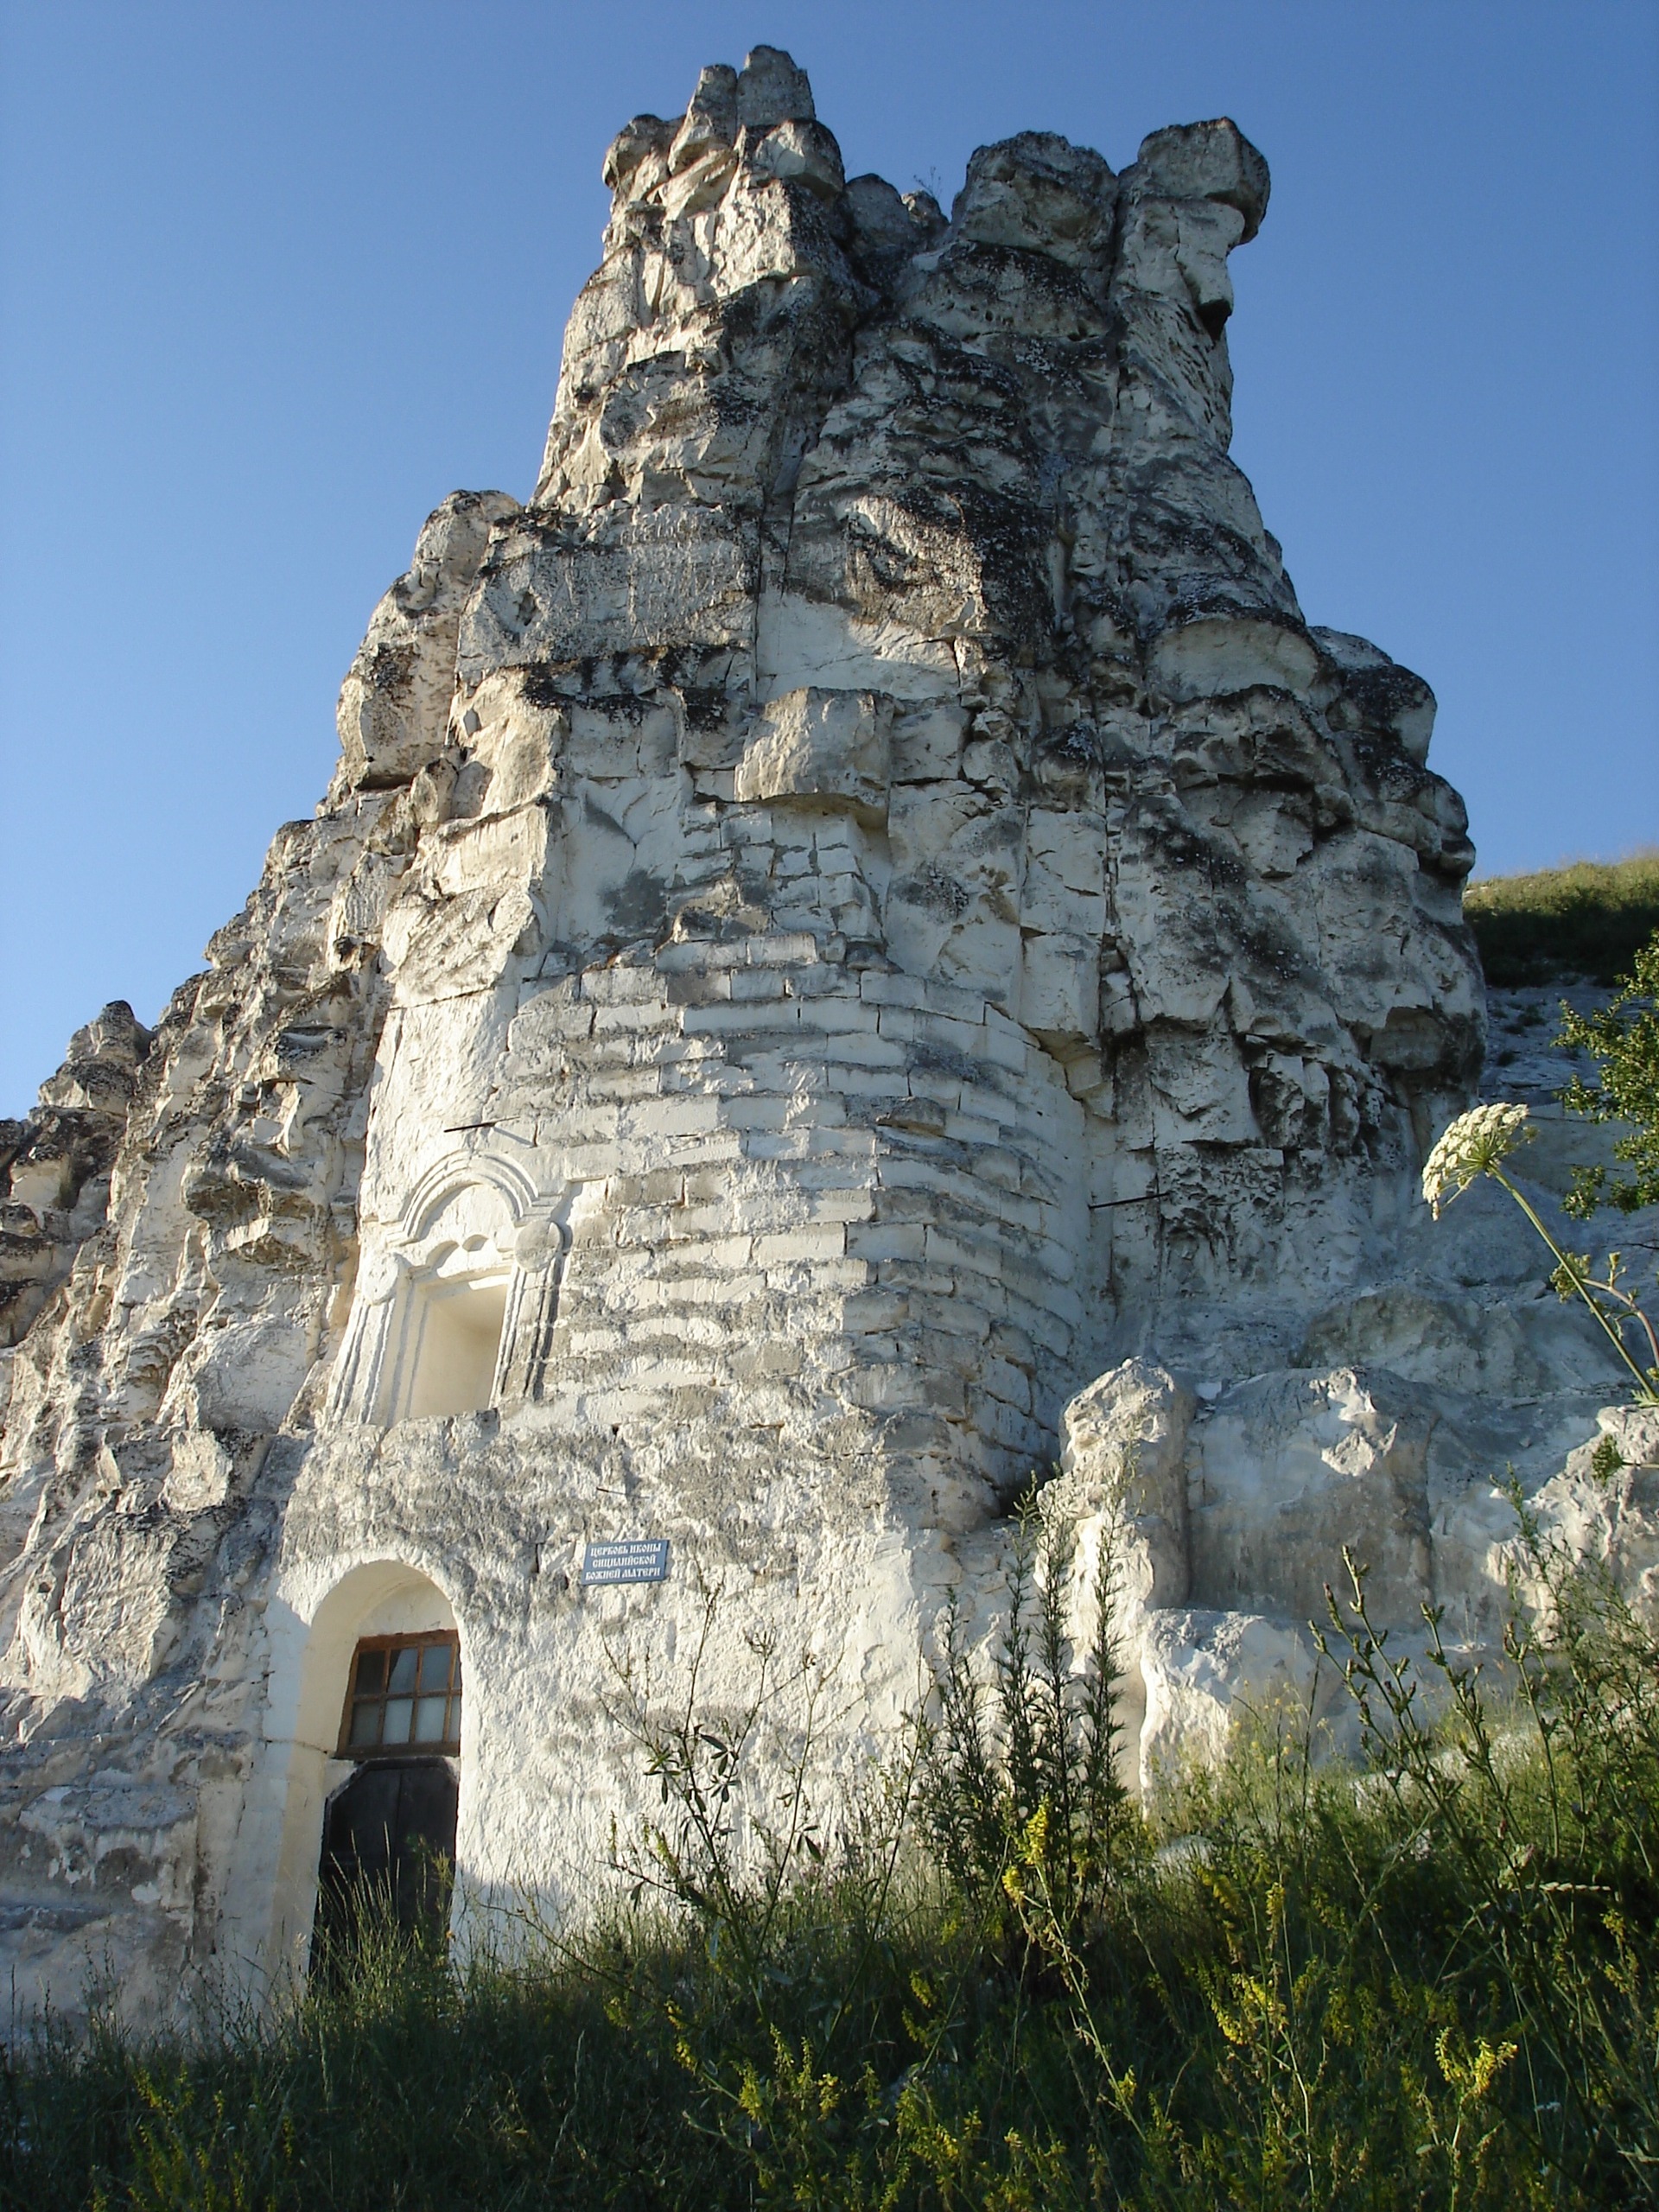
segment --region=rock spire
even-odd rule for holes
[[[702,73],[683,116],[635,118],[609,148],[603,258],[571,314],[547,448],[531,498],[460,492],[433,512],[343,683],[339,768],[315,817],[279,830],[258,886],[148,1036],[119,1006],[92,1024],[8,1147],[0,1928],[24,1997],[73,2005],[86,1961],[109,1961],[133,2005],[167,2005],[195,1978],[267,1980],[303,1960],[329,1823],[360,1770],[346,1706],[354,1654],[459,1637],[466,1712],[450,1775],[461,1920],[529,1884],[555,1912],[581,1911],[639,1784],[607,1709],[620,1664],[671,1672],[712,1589],[721,1600],[705,1693],[741,1700],[759,1631],[814,1649],[844,1694],[824,1784],[889,1740],[947,1587],[982,1637],[995,1631],[1012,1497],[1064,1454],[1045,1500],[1088,1539],[1132,1476],[1132,1719],[1146,1766],[1212,1737],[1233,1690],[1311,1664],[1297,1629],[1345,1535],[1370,1531],[1392,1615],[1452,1592],[1471,1637],[1491,1628],[1491,1517],[1427,1345],[1457,1338],[1473,1406],[1497,1337],[1451,1310],[1410,1226],[1412,1176],[1480,1067],[1484,995],[1459,893],[1472,857],[1459,798],[1427,765],[1433,694],[1374,645],[1308,623],[1230,446],[1231,256],[1264,219],[1267,164],[1230,120],[1157,130],[1128,168],[1041,131],[976,150],[950,211],[844,165],[794,61],[769,48]],[[1594,1347],[1517,1333],[1510,1357],[1551,1400],[1545,1457],[1603,1387]],[[660,1581],[584,1581],[590,1546],[628,1541]]]

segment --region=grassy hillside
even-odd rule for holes
[[[632,1847],[647,1901],[582,1944],[508,1969],[380,1941],[283,2019],[194,2044],[102,2031],[0,2063],[0,2205],[236,2212],[612,2207],[845,2212],[1103,2212],[1108,2209],[1503,2212],[1652,2204],[1659,2147],[1659,1646],[1608,1593],[1557,1579],[1548,1649],[1520,1637],[1509,1697],[1442,1657],[1415,1687],[1351,1605],[1331,1638],[1376,1726],[1365,1771],[1310,1766],[1296,1716],[1264,1719],[1231,1764],[1144,1819],[1098,1761],[1112,1736],[1110,1647],[1078,1691],[1043,1596],[979,1704],[958,1669],[912,1766],[822,1825],[772,1778],[749,1785],[742,1746],[690,1718],[642,1743],[664,1781],[664,1825]],[[759,1874],[733,1880],[729,1790],[775,1849]]]
[[[1565,976],[1582,976],[1609,986],[1630,968],[1635,952],[1659,929],[1659,850],[1649,850],[1612,863],[1583,861],[1535,874],[1487,879],[1469,886],[1464,908],[1477,938],[1489,983],[1500,986],[1549,982]]]

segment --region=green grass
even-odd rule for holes
[[[1453,2208],[1453,2212],[1652,2204],[1659,2168],[1659,1646],[1614,1597],[1554,1565],[1548,1638],[1516,1637],[1505,1693],[1440,1667],[1399,1678],[1358,1604],[1331,1637],[1372,1728],[1363,1769],[1313,1765],[1295,1716],[1265,1716],[1223,1774],[1192,1782],[1150,1822],[1116,1794],[1078,1795],[1102,1707],[1060,1680],[1041,1599],[1023,1643],[1011,1637],[989,1696],[959,1696],[906,1783],[818,1824],[756,1780],[747,1814],[788,1847],[738,1879],[724,1791],[744,1796],[750,1733],[709,1729],[694,1713],[640,1728],[667,1809],[637,1858],[664,1887],[581,1944],[510,1968],[371,1942],[356,1973],[279,2018],[195,2045],[117,2032],[47,2041],[0,2073],[0,2201],[43,2212],[57,2208],[835,2208],[835,2212],[1068,2212],[1068,2208]],[[1421,1708],[1433,1681],[1445,1712],[1432,1726]]]
[[[1465,912],[1476,935],[1489,982],[1501,987],[1547,983],[1568,976],[1584,976],[1610,987],[1630,969],[1636,952],[1659,930],[1659,852],[1649,849],[1614,863],[1584,861],[1530,874],[1492,878],[1470,884],[1465,896]]]

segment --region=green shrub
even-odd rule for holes
[[[1611,986],[1629,969],[1637,952],[1659,929],[1659,852],[1647,851],[1613,863],[1580,861],[1552,870],[1472,882],[1465,894],[1464,912],[1475,934],[1489,983],[1502,987],[1546,983],[1580,976]]]
[[[1596,1122],[1622,1125],[1611,1146],[1615,1160],[1632,1172],[1611,1179],[1604,1165],[1577,1166],[1564,1209],[1577,1218],[1586,1219],[1605,1203],[1628,1213],[1659,1202],[1659,933],[1657,930],[1649,944],[1637,950],[1611,1001],[1586,1015],[1565,1008],[1559,1042],[1567,1048],[1585,1052],[1596,1063],[1596,1079],[1588,1084],[1575,1077],[1562,1095],[1568,1109]]]
[[[1008,1580],[1007,1623],[989,1686],[976,1678],[969,1662],[953,1588],[944,1611],[932,1714],[921,1720],[918,1810],[922,1834],[947,1879],[992,1923],[1018,1912],[1023,1893],[1039,1888],[1062,1926],[1074,1928],[1092,1908],[1144,1837],[1118,1770],[1117,1700],[1122,1670],[1113,1633],[1116,1563],[1109,1542],[1103,1548],[1091,1593],[1096,1628],[1084,1665],[1074,1669],[1066,1634],[1066,1599],[1075,1558],[1072,1534],[1060,1521],[1044,1519],[1034,1484],[1017,1507]]]

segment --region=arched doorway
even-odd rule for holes
[[[311,1586],[270,1606],[272,1647],[266,1723],[270,1782],[255,1800],[277,1815],[270,1837],[269,1936],[259,1944],[259,1977],[273,1988],[302,1980],[314,1960],[321,1891],[345,1859],[372,1859],[380,1834],[388,1886],[396,1859],[421,1853],[423,1836],[451,1866],[458,1866],[471,1816],[457,1802],[466,1792],[474,1721],[462,1722],[462,1642],[450,1600],[430,1574],[406,1560],[385,1557],[359,1562],[331,1580],[323,1567]],[[363,1781],[369,1770],[392,1767],[414,1763],[419,1778],[388,1804],[386,1783]],[[442,1920],[442,1897],[399,1880],[410,1909]],[[419,1656],[428,1645],[441,1648],[448,1672],[442,1681]],[[380,1675],[359,1663],[371,1653],[380,1654]]]
[[[340,1724],[338,1756],[355,1768],[350,1778],[330,1795],[324,1811],[313,1950],[322,1954],[356,1939],[367,1918],[410,1935],[437,1936],[447,1923],[454,1861],[458,1812],[462,1683],[458,1637],[452,1629],[361,1637],[353,1654]]]

